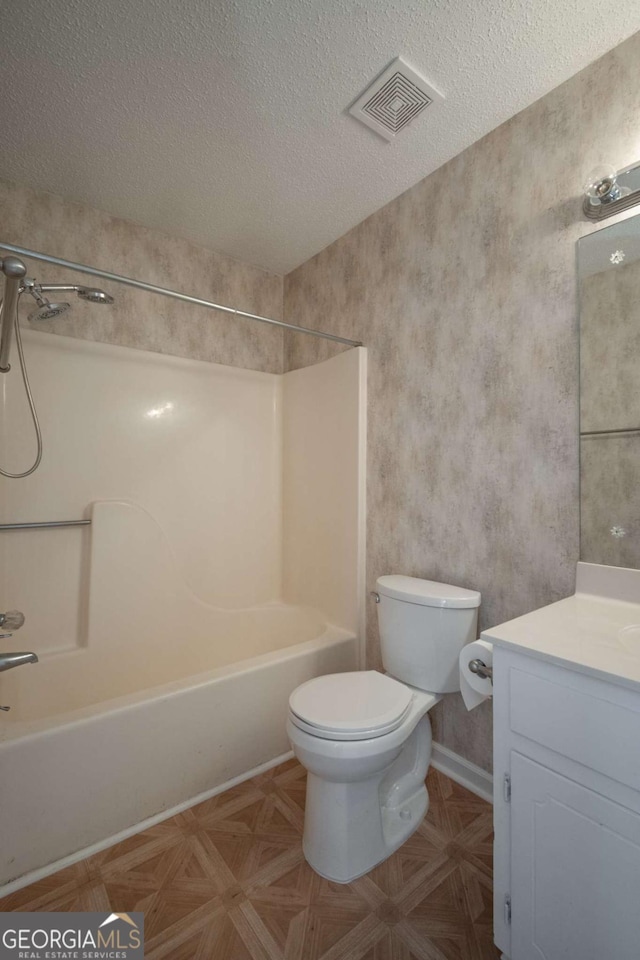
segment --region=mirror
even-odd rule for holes
[[[580,339],[580,497],[581,530],[580,560],[594,563],[640,568],[640,216],[636,216],[585,237],[578,242],[578,267]]]

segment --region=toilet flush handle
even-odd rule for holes
[[[376,604],[380,604],[380,597],[379,593],[375,591],[371,591],[370,594],[375,600]]]

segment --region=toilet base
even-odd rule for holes
[[[427,812],[429,805],[429,798],[426,788],[422,791],[418,791],[413,801],[410,805],[411,817],[408,822],[399,819],[397,811],[391,812],[387,818],[387,833],[392,836],[388,842],[378,847],[377,860],[372,850],[366,860],[360,862],[359,872],[354,872],[354,866],[350,869],[345,865],[345,870],[339,877],[323,871],[329,869],[335,874],[336,857],[334,851],[328,850],[318,857],[317,845],[312,841],[307,845],[303,837],[303,852],[306,860],[315,872],[325,879],[335,883],[345,884],[351,882],[368,873],[387,859],[409,839],[417,829]]]
[[[305,857],[312,868],[323,877],[336,883],[348,883],[367,873],[394,853],[417,829],[428,810],[429,800],[425,780],[431,753],[431,731],[429,717],[424,715],[391,765],[365,779],[353,782],[337,782],[308,772],[303,848]]]

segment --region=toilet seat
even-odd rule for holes
[[[411,709],[414,697],[412,691],[406,686],[393,678],[375,671],[361,671],[321,676],[304,683],[293,692],[289,701],[291,723],[311,735],[322,739],[354,741],[381,737],[397,729],[404,721]]]

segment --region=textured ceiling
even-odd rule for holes
[[[640,27],[638,0],[619,0],[613,8],[599,0],[359,0],[8,0],[3,0],[0,42],[0,175],[86,203],[281,273],[289,271],[493,128],[596,59]],[[447,97],[443,104],[429,108],[390,145],[346,114],[346,107],[398,53]]]

